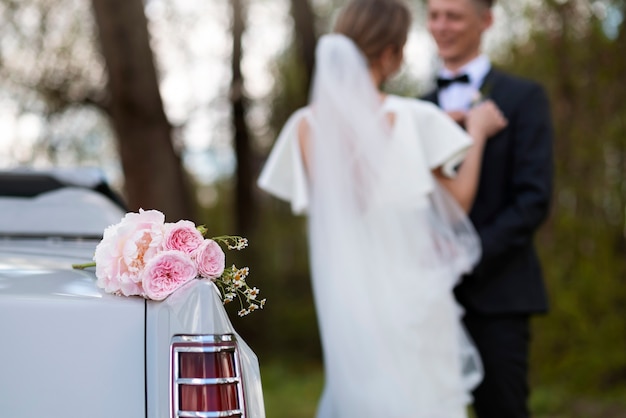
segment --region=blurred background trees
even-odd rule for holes
[[[107,120],[97,108],[104,99],[106,75],[102,59],[93,40],[93,21],[89,2],[68,1],[63,3],[43,0],[35,0],[26,2],[3,0],[0,4],[0,116],[3,135],[0,141],[4,151],[2,162],[3,166],[54,164],[96,164],[101,156],[105,160],[112,161],[116,153],[110,140],[112,136]]]
[[[620,79],[626,68],[623,52],[626,47],[625,2],[548,1],[530,12],[534,18],[533,29],[527,41],[512,48],[503,63],[509,70],[540,80],[548,88],[551,99],[556,135],[555,149],[556,181],[552,216],[538,238],[551,293],[552,309],[551,314],[536,321],[534,348],[536,363],[535,375],[538,382],[559,382],[576,391],[608,394],[617,390],[622,392],[626,386],[626,293],[626,119],[626,83]],[[588,416],[610,416],[597,413]]]
[[[252,267],[252,280],[269,300],[265,310],[241,320],[233,316],[233,322],[266,364],[280,365],[266,370],[269,409],[274,385],[302,382],[303,391],[319,390],[321,356],[309,281],[304,219],[292,216],[288,205],[262,194],[255,186],[256,177],[280,127],[292,111],[306,103],[313,65],[315,40],[328,29],[339,0],[229,0],[192,3],[178,0],[0,0],[0,168],[85,165],[100,166],[126,199],[130,209],[155,207],[165,211],[170,218],[188,218],[207,225],[215,234],[244,233],[252,243],[234,262]],[[498,66],[542,82],[549,91],[555,127],[556,184],[551,217],[537,238],[552,300],[552,313],[534,320],[533,360],[534,408],[539,417],[626,417],[626,183],[626,83],[622,80],[626,69],[626,2],[618,0],[549,0],[542,2],[500,0],[488,51]],[[421,25],[423,2],[415,1],[417,25],[411,36],[407,68],[388,88],[400,93],[417,96],[428,88],[435,60]],[[318,396],[291,395],[278,404],[308,398],[301,416],[291,406],[283,417],[308,416]],[[292,375],[283,366],[294,364],[314,364],[313,368]],[[416,50],[428,52],[415,60]],[[269,416],[280,416],[277,407]]]
[[[142,0],[93,0],[92,5],[99,36],[99,43],[107,70],[106,100],[99,103],[109,117],[116,134],[118,149],[124,175],[124,188],[129,209],[136,211],[140,208],[161,208],[169,220],[193,218],[192,206],[187,182],[180,159],[174,147],[171,134],[172,128],[165,114],[159,88]]]

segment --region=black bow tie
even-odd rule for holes
[[[439,89],[442,89],[447,87],[454,83],[466,83],[466,84],[470,82],[469,76],[467,74],[463,74],[452,78],[440,78],[442,77],[437,78],[437,85]]]

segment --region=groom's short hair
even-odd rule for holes
[[[471,0],[480,5],[490,9],[495,5],[496,1],[497,0]]]

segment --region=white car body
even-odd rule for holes
[[[36,198],[0,198],[0,416],[16,418],[52,417],[65,418],[114,418],[228,417],[263,418],[265,414],[257,357],[232,327],[215,286],[211,282],[193,280],[160,303],[141,298],[110,295],[97,287],[93,269],[81,270],[72,269],[71,264],[90,262],[105,227],[118,222],[124,214],[121,209],[96,193],[83,188],[67,188],[46,193]],[[221,351],[233,340],[237,343],[232,349],[236,376],[226,379],[183,379],[176,383],[178,355],[173,342],[181,339],[218,338]],[[237,408],[206,408],[207,400],[194,399],[205,411],[180,409],[179,396],[190,388],[201,394],[215,389],[221,394],[227,387],[237,392]],[[183,344],[182,351],[191,350]]]

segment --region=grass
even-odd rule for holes
[[[263,385],[267,418],[314,418],[317,405],[323,386],[323,372],[322,365],[314,363],[300,364],[293,361],[282,361],[274,360],[266,364],[261,364],[262,381]]]
[[[531,399],[531,408],[534,417],[539,418],[626,418],[626,391],[624,388],[611,394],[574,394],[568,393],[561,388],[552,386],[538,386],[533,389],[533,395]]]
[[[323,370],[321,364],[311,362],[302,364],[296,360],[273,360],[261,364],[261,369],[267,418],[311,418],[315,417],[316,408],[323,385]],[[611,394],[601,395],[585,395],[567,393],[562,387],[541,385],[533,387],[533,394],[530,401],[533,418],[626,418],[626,387]]]

